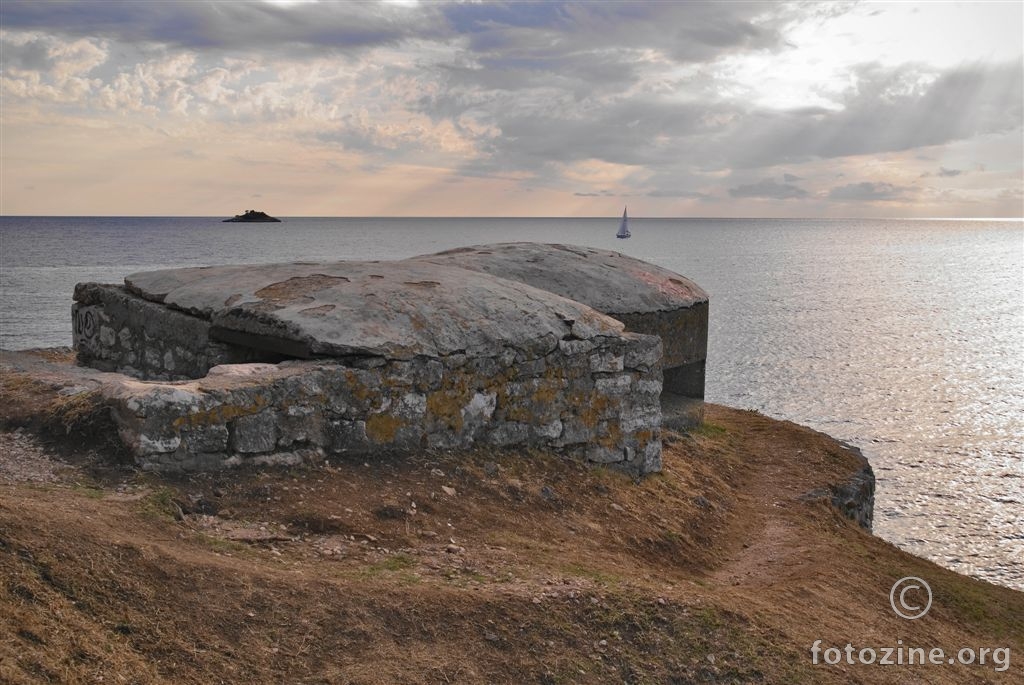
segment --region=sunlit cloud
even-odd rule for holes
[[[274,212],[417,213],[411,201],[446,207],[443,213],[535,214],[606,213],[628,198],[643,198],[649,214],[820,215],[898,212],[949,215],[966,208],[987,216],[1024,213],[1014,201],[1022,184],[1022,37],[1004,26],[1022,18],[1018,5],[981,3],[975,9],[921,4],[913,14],[903,5],[751,3],[549,3],[535,4],[267,2],[45,3],[6,0],[0,7],[4,153],[2,173],[26,182],[2,184],[3,211],[13,213],[83,213],[140,213],[223,213],[224,193],[275,202]],[[988,28],[988,45],[954,39],[943,49],[930,35],[959,25],[969,16]],[[118,176],[120,187],[91,181],[86,189],[68,189],[105,165],[134,170]],[[251,164],[257,156],[275,167],[276,193]],[[337,208],[338,182],[341,178],[362,190]],[[466,187],[491,200],[481,209],[464,194]]]

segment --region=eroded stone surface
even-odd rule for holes
[[[126,379],[103,386],[122,439],[143,467],[167,471],[215,468],[243,463],[292,463],[333,453],[373,454],[382,450],[451,449],[477,445],[550,447],[639,474],[660,470],[660,434],[665,396],[675,393],[697,400],[702,397],[707,325],[707,297],[695,284],[671,272],[613,252],[556,245],[507,244],[481,247],[393,262],[331,262],[208,267],[131,274],[124,286],[82,284],[76,289],[75,340],[80,362],[149,379],[198,379],[179,383],[157,383]],[[702,405],[691,403],[669,423],[692,422]]]
[[[624,323],[627,330],[662,337],[664,354],[660,361],[665,371],[665,390],[690,398],[702,399],[704,395],[704,372],[707,353],[708,319],[708,296],[698,285],[683,276],[649,263],[612,251],[588,247],[529,243],[506,243],[460,248],[414,259],[437,264],[451,264],[527,284],[585,304]]]
[[[216,367],[203,379],[174,382],[142,381],[118,374],[49,362],[18,353],[4,353],[5,369],[65,380],[68,385],[88,387],[94,400],[108,407],[122,440],[143,469],[169,472],[213,469],[245,464],[290,463],[319,460],[333,453],[371,457],[382,452],[529,445],[558,449],[584,459],[640,474],[660,470],[660,413],[657,393],[649,391],[659,384],[660,370],[624,368],[616,372],[590,370],[603,353],[623,357],[631,347],[660,347],[660,340],[651,336],[627,335],[602,340],[596,349],[569,355],[553,352],[546,357],[544,367],[507,358],[501,365],[484,365],[463,355],[437,360],[424,357],[391,361],[369,369],[349,367],[329,360],[297,360],[276,364],[246,364]],[[481,375],[481,367],[498,369],[494,375]]]
[[[459,268],[411,260],[389,262],[348,262],[279,264],[158,271],[133,274],[125,278],[128,289],[143,298],[210,321],[212,338],[297,357],[368,355],[405,360],[417,355],[440,357],[459,352],[478,356],[505,345],[536,354],[548,354],[566,336],[584,339],[597,335],[615,335],[624,326],[587,306],[534,287]]]
[[[580,246],[519,242],[466,247],[414,258],[414,260],[440,264],[447,263],[535,286],[585,304],[607,314],[665,311],[688,307],[707,301],[707,294],[696,284],[683,276],[649,263],[612,251]]]

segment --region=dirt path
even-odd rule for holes
[[[742,483],[734,500],[735,515],[729,528],[721,532],[720,543],[730,550],[724,563],[713,571],[712,576],[721,585],[761,589],[770,587],[778,582],[790,580],[812,570],[823,550],[816,548],[806,533],[802,519],[787,515],[792,508],[804,506],[804,495],[820,483],[809,482],[801,463],[808,459],[822,461],[818,453],[835,448],[830,440],[822,441],[820,435],[794,426],[794,432],[789,441],[766,439],[771,434],[774,423],[759,414],[723,411],[711,406],[708,410],[708,421],[715,425],[727,426],[734,439],[733,448],[745,465]]]

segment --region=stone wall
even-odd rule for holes
[[[690,307],[661,312],[631,313],[604,312],[625,324],[626,330],[658,336],[662,339],[664,347],[663,364],[665,391],[699,400],[704,398],[708,327],[708,302],[698,302]]]
[[[73,327],[73,345],[80,363],[105,371],[115,371],[140,378],[159,380],[176,380],[202,377],[215,365],[278,360],[271,355],[211,340],[209,321],[142,299],[120,286],[92,283],[76,284],[72,309]]]
[[[162,471],[209,470],[242,464],[294,463],[319,460],[330,454],[370,455],[384,451],[467,448],[479,445],[502,447],[529,445],[560,449],[590,462],[606,464],[638,475],[660,470],[661,342],[657,337],[627,334],[620,337],[597,337],[586,340],[562,340],[545,355],[530,358],[511,348],[494,357],[452,356],[401,361],[372,358],[351,366],[325,360],[221,366],[199,381],[171,384],[127,382],[112,397],[112,411],[121,436],[143,469]]]
[[[80,364],[130,375],[110,397],[121,436],[143,468],[164,471],[211,469],[246,463],[290,463],[329,455],[465,448],[478,445],[550,447],[639,475],[660,470],[661,426],[682,428],[698,422],[702,413],[707,331],[707,296],[698,286],[679,275],[618,253],[560,245],[502,244],[390,262],[333,261],[172,269],[130,274],[122,286],[87,283],[75,287],[74,342]]]

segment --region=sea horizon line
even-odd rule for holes
[[[630,220],[646,220],[736,221],[741,220],[774,221],[973,221],[981,222],[990,221],[1024,222],[1024,217],[903,217],[899,216],[871,217],[846,216],[836,217],[785,217],[763,216],[648,216],[630,214]],[[596,220],[617,219],[618,215],[565,216],[543,215],[514,216],[510,215],[463,215],[453,216],[431,215],[297,215],[279,214],[280,218],[295,219],[340,219],[449,220],[504,219],[513,220]],[[219,219],[226,215],[198,214],[0,214],[0,219],[39,218],[61,219],[88,218],[161,219]]]

